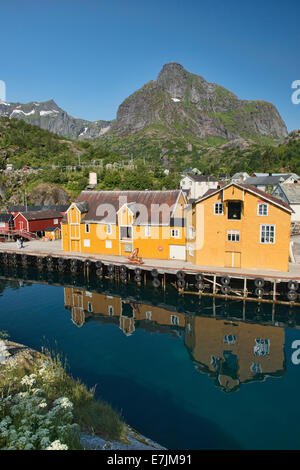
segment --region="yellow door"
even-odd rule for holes
[[[225,256],[225,267],[229,267],[240,268],[241,266],[241,253],[239,252],[226,251]]]
[[[80,244],[79,240],[71,240],[71,251],[78,252],[80,251]]]

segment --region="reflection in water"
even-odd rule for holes
[[[215,385],[227,393],[238,390],[243,383],[264,380],[268,376],[279,377],[285,374],[285,359],[284,350],[285,336],[284,329],[277,326],[199,316],[188,313],[181,313],[156,306],[136,302],[129,300],[123,300],[119,297],[82,290],[77,288],[65,287],[65,307],[71,310],[73,323],[81,328],[86,322],[93,321],[115,324],[123,331],[126,336],[130,336],[139,328],[149,332],[166,333],[178,336],[184,336],[185,344],[198,371],[207,374],[215,379]]]

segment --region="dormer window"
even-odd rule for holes
[[[230,201],[227,203],[228,213],[228,217],[226,217],[230,220],[241,220],[242,206],[242,202],[240,201]]]

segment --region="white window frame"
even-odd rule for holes
[[[180,238],[180,230],[178,229],[173,228],[172,230],[171,228],[171,238],[178,238],[176,239]]]
[[[255,345],[253,349],[254,355],[254,356],[258,357],[262,357],[267,356],[270,354],[270,340],[265,338],[255,338]]]
[[[194,228],[193,226],[189,226],[189,230],[188,235],[189,235],[189,239],[193,239],[194,237]]]
[[[90,225],[89,224],[85,224],[85,233],[90,233]]]
[[[260,216],[268,216],[268,204],[266,203],[258,203],[257,208],[257,215]],[[264,206],[266,209],[266,213],[264,213]],[[262,208],[262,213],[260,213],[260,209]]]
[[[114,314],[114,307],[113,305],[109,305],[108,308],[108,312],[109,316],[113,316]]]
[[[93,313],[93,306],[92,302],[88,302],[88,312]]]
[[[112,241],[110,240],[106,240],[105,243],[105,248],[110,249],[112,248]]]
[[[148,320],[152,320],[152,311],[147,311],[145,312],[146,316],[147,321]]]
[[[190,244],[188,250],[189,248],[189,256],[194,256],[194,247],[191,245]]]
[[[145,228],[145,237],[151,237],[151,227],[150,225],[146,225]]]
[[[106,232],[109,236],[112,232],[112,228],[111,224],[107,224],[106,227]]]
[[[53,221],[54,225],[58,225],[58,219],[53,219]]]
[[[83,242],[84,247],[90,247],[91,246],[90,241],[90,239],[84,239]]]
[[[224,344],[231,345],[235,345],[237,341],[237,339],[236,335],[230,334],[228,334],[224,336],[223,340]]]
[[[218,203],[214,203],[214,215],[224,215],[224,204],[222,203],[216,202]],[[219,209],[221,205],[221,212],[219,212]]]
[[[228,230],[227,233],[227,241],[230,242],[240,242],[240,231],[238,230]]]
[[[260,227],[260,243],[263,244],[275,244],[276,225],[277,224],[261,224]],[[270,228],[273,227],[273,241],[270,241],[271,236],[270,235],[271,231]],[[262,234],[264,230],[265,236],[265,241],[262,241]],[[268,241],[266,241],[267,237],[266,235],[267,231],[267,226],[268,228]]]
[[[171,315],[170,320],[171,320],[171,324],[174,325],[178,326],[179,324],[179,317],[176,315]]]

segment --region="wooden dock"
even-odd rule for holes
[[[14,269],[21,267],[25,269],[33,268],[43,272],[68,272],[75,276],[81,274],[87,279],[92,277],[100,280],[104,278],[116,283],[134,283],[138,286],[149,286],[164,291],[170,286],[177,289],[181,296],[205,296],[235,300],[243,300],[252,302],[273,303],[292,306],[300,306],[299,296],[300,292],[300,265],[291,265],[291,272],[244,270],[236,268],[215,268],[204,266],[195,266],[183,261],[145,259],[142,265],[131,264],[126,257],[103,255],[89,255],[62,251],[60,247],[60,241],[44,243],[40,241],[33,241],[25,244],[25,248],[17,251],[12,243],[0,244],[0,265],[8,266]]]

